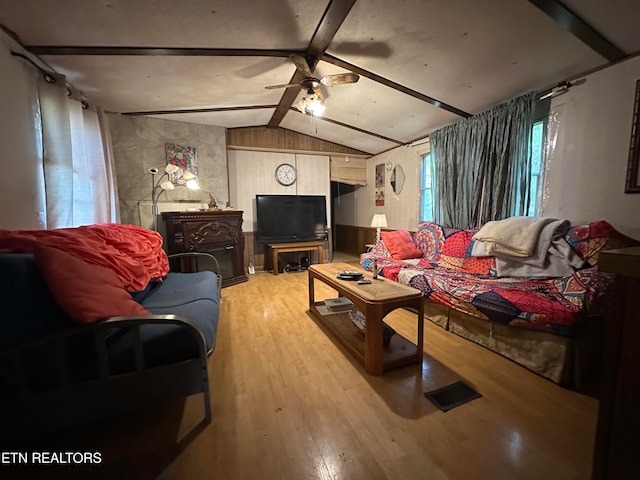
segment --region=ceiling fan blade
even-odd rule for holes
[[[291,61],[295,64],[298,70],[306,77],[311,77],[313,76],[308,64],[305,58],[299,55],[291,55],[290,57]]]
[[[387,42],[373,41],[365,41],[361,42],[342,42],[336,45],[331,45],[331,53],[335,53],[339,56],[364,56],[378,58],[389,58],[393,52],[393,50]]]
[[[289,84],[282,84],[278,85],[266,86],[265,89],[276,89],[283,88],[300,87],[300,84],[298,83],[293,83]]]
[[[345,84],[356,83],[359,79],[359,75],[351,72],[347,73],[327,75],[321,78],[320,81],[323,85],[330,86]]]
[[[247,79],[256,77],[267,73],[283,65],[289,59],[284,59],[280,57],[268,57],[258,61],[250,60],[251,63],[244,67],[239,69],[235,72],[238,77]]]

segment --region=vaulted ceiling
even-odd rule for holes
[[[237,0],[231,1],[181,0],[0,0],[0,23],[51,68],[60,73],[92,103],[113,112],[227,127],[277,126],[375,154],[426,136],[429,132],[531,90],[542,90],[640,52],[640,3],[636,0],[481,0]],[[292,54],[305,56],[316,78],[336,73],[357,72],[359,82],[322,88],[327,107],[322,117],[306,116],[293,107],[307,91],[299,87],[268,90],[265,86],[298,82],[304,78],[290,59]]]

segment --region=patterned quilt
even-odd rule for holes
[[[373,258],[377,258],[378,266],[385,277],[419,289],[429,299],[478,318],[509,325],[543,331],[565,336],[577,336],[580,332],[581,324],[586,315],[603,313],[606,308],[614,278],[597,270],[597,260],[600,250],[636,245],[640,243],[619,233],[606,222],[601,221],[582,226],[571,227],[565,238],[574,249],[585,261],[584,267],[569,276],[555,278],[539,277],[497,277],[495,270],[495,259],[491,257],[471,257],[474,230],[462,230],[443,228],[433,223],[423,223],[413,236],[414,242],[424,254],[421,259],[399,260],[392,258],[382,241],[361,257],[361,262],[364,268],[371,270]]]

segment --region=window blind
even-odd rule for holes
[[[345,184],[366,186],[366,159],[361,157],[339,156],[332,155],[330,158],[330,171],[331,181],[341,182]]]

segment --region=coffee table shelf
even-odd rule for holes
[[[315,302],[312,311],[315,318],[322,317],[320,323],[330,331],[360,362],[364,364],[366,344],[365,343],[365,334],[362,333],[351,320],[348,313],[339,313],[328,315],[324,315],[318,311],[317,307],[324,305],[324,302]],[[414,358],[418,351],[417,346],[397,333],[392,336],[388,345],[383,345],[383,370],[385,371],[414,363]]]
[[[385,279],[373,280],[372,284],[360,285],[356,282],[343,280],[336,278],[337,271],[353,270],[352,265],[336,263],[332,264],[312,265],[309,270],[309,310],[313,317],[347,348],[354,357],[363,364],[368,373],[379,375],[389,370],[412,364],[421,363],[423,354],[423,301],[420,291]],[[320,281],[337,291],[339,295],[349,298],[359,310],[365,314],[366,322],[366,334],[361,333],[349,317],[348,312],[323,315],[317,308],[325,303],[315,299],[315,281]],[[404,307],[410,307],[417,310],[417,345],[398,334],[393,335],[389,344],[383,346],[383,318],[392,311]],[[371,276],[368,272],[365,276]]]

